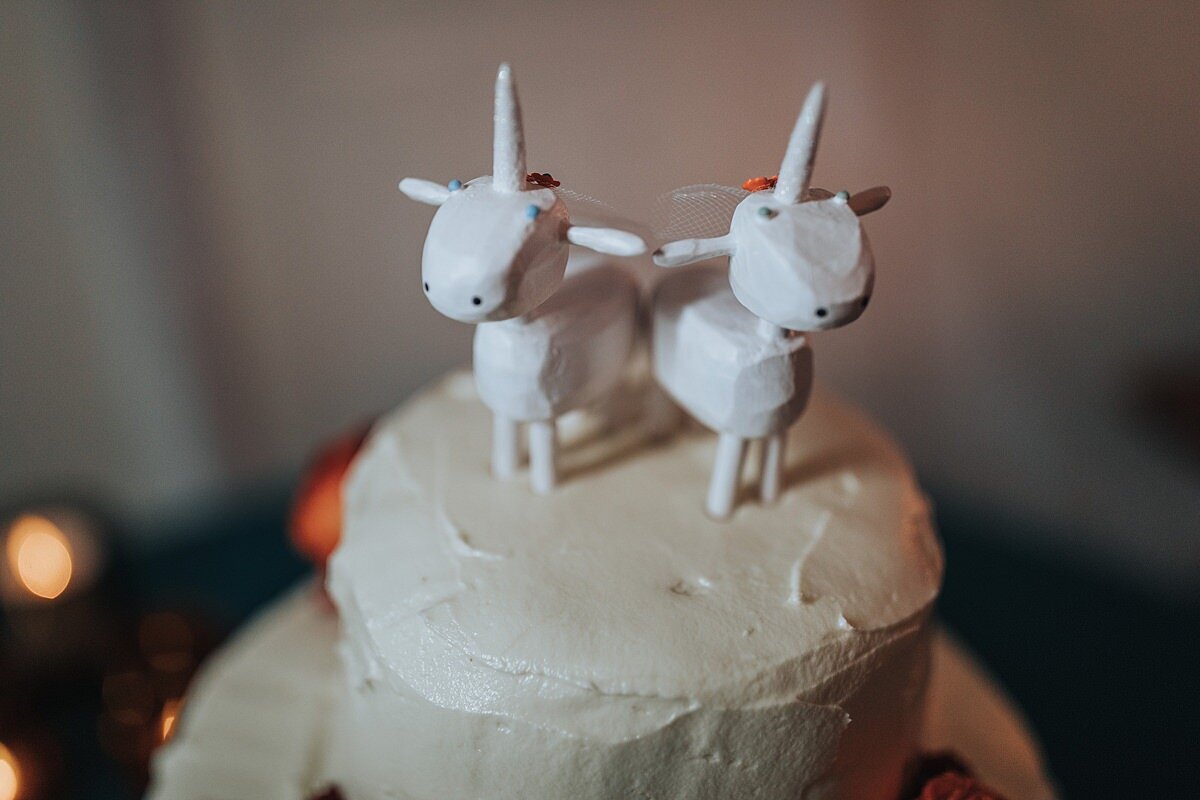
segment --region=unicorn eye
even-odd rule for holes
[[[533,204],[531,204],[526,207],[525,212],[526,217],[531,220],[536,219],[540,215],[541,211],[540,207]]]
[[[763,206],[758,209],[757,214],[764,219],[771,219],[778,215],[778,211],[767,206]]]
[[[461,181],[457,179],[453,179],[447,183],[447,188],[451,191],[456,191],[462,188],[463,185]]]

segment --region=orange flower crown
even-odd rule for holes
[[[761,176],[748,179],[742,183],[742,188],[747,191],[752,192],[762,191],[775,188],[778,180],[778,174],[770,177]]]
[[[526,182],[534,184],[544,188],[555,188],[560,186],[560,181],[554,179],[550,173],[543,173],[531,172],[526,177]]]

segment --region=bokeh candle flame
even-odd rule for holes
[[[165,702],[163,706],[160,722],[160,739],[162,743],[169,742],[175,730],[182,704],[180,699],[170,699]]]
[[[17,518],[10,527],[6,547],[10,571],[23,587],[35,596],[49,600],[59,597],[69,586],[74,570],[74,562],[69,541],[62,531],[47,518],[27,513]],[[6,797],[0,792],[0,800]]]
[[[16,758],[7,747],[0,743],[0,800],[14,800],[18,798],[21,787],[21,780],[20,769]]]
[[[15,614],[22,608],[36,614],[43,614],[87,596],[101,578],[107,561],[99,523],[83,510],[66,505],[29,506],[17,514],[0,520],[0,601]]]

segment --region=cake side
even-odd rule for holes
[[[942,561],[926,504],[900,451],[872,423],[819,390],[788,442],[787,491],[775,506],[744,505],[723,525],[705,517],[695,496],[707,472],[714,438],[694,430],[654,443],[639,427],[592,412],[563,420],[562,487],[549,497],[533,497],[522,479],[502,483],[489,476],[485,456],[489,422],[468,375],[459,374],[426,391],[378,427],[348,486],[345,539],[332,563],[330,585],[342,618],[346,687],[331,764],[348,797],[697,798],[887,797],[916,743],[927,667],[926,617],[939,587]]]

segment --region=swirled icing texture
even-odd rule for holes
[[[345,538],[331,565],[330,586],[341,615],[346,685],[332,738],[331,773],[349,798],[580,800],[783,800],[893,796],[917,740],[928,668],[927,619],[940,584],[943,560],[925,500],[899,450],[871,422],[820,390],[789,438],[785,495],[768,508],[747,497],[729,523],[708,520],[701,508],[715,437],[693,428],[657,442],[634,423],[606,427],[604,413],[563,420],[562,486],[546,498],[532,495],[524,481],[498,482],[487,473],[489,419],[466,374],[453,375],[426,391],[379,425],[348,481]]]

